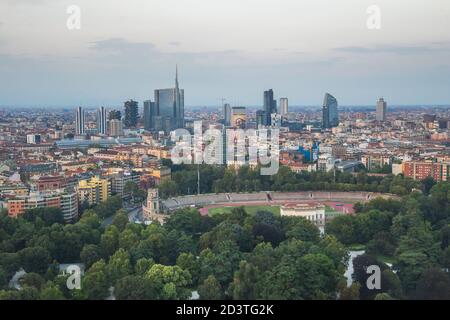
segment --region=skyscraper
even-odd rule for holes
[[[99,134],[101,134],[105,135],[107,132],[107,117],[106,108],[102,106],[103,107],[98,108],[97,113],[97,129]]]
[[[119,110],[111,110],[108,115],[108,120],[112,120],[114,119],[121,120],[122,116],[121,115],[121,111]]]
[[[79,108],[78,106],[76,113],[75,130],[77,135],[83,135],[85,132],[85,116],[83,108],[80,106]]]
[[[116,137],[124,136],[123,135],[123,125],[122,120],[114,119],[113,119],[108,122],[109,130],[109,136]]]
[[[272,89],[268,89],[270,90],[264,91],[264,104],[263,109],[265,113],[265,118],[264,125],[266,125],[270,126],[271,124],[271,114],[277,112],[277,104],[275,99],[274,101],[274,94]]]
[[[376,105],[376,120],[379,121],[386,121],[387,105],[386,100],[385,102],[383,98],[379,98]]]
[[[178,69],[176,69],[175,88],[163,89],[155,90],[155,107],[157,111],[157,121],[162,123],[155,123],[155,127],[159,127],[167,132],[177,128],[181,128],[184,127],[184,90],[179,88],[178,77]]]
[[[144,125],[144,129],[149,131],[151,130],[155,130],[155,117],[157,116],[156,107],[155,103],[150,100],[146,100],[145,102],[144,100],[144,110],[143,117]]]
[[[288,98],[280,98],[280,103],[279,107],[280,115],[282,116],[286,116],[289,111],[288,110]]]
[[[326,93],[324,98],[323,107],[323,115],[322,126],[324,129],[328,129],[339,125],[338,104],[338,103],[335,97],[328,93]]]
[[[265,119],[265,112],[262,110],[257,110],[256,113],[256,120],[257,126],[264,125]]]
[[[124,103],[125,115],[124,123],[125,127],[130,128],[134,128],[137,126],[138,116],[138,103],[137,101],[129,100]]]
[[[227,103],[223,105],[224,125],[228,126],[230,125],[231,117],[231,108],[230,104]]]

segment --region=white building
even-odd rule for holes
[[[288,107],[288,98],[280,98],[280,101],[279,112],[281,116],[286,116],[288,113],[289,112]]]
[[[302,217],[312,222],[318,226],[323,226],[325,223],[325,206],[321,204],[297,203],[289,203],[281,206],[280,211],[281,216],[289,216]]]

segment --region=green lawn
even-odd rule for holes
[[[396,263],[396,259],[393,257],[386,256],[380,255],[377,256],[378,260],[384,263],[394,264]]]
[[[325,205],[325,214],[327,218],[338,216],[344,214],[341,212],[336,210],[332,207],[327,205]]]
[[[244,206],[245,209],[248,214],[253,215],[257,213],[255,212],[262,211],[267,211],[271,212],[275,215],[280,215],[280,207],[278,206]],[[210,208],[208,212],[210,216],[218,214],[231,212],[234,207],[221,207],[217,208]]]
[[[353,251],[358,251],[365,250],[365,245],[363,244],[352,244],[347,246],[347,249]]]

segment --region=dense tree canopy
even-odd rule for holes
[[[327,223],[324,234],[310,221],[297,217],[281,217],[263,210],[249,215],[243,207],[212,216],[203,216],[195,209],[184,209],[169,215],[164,225],[155,222],[147,226],[128,222],[117,198],[106,204],[86,209],[79,221],[65,226],[55,218],[56,211],[28,213],[18,218],[9,218],[5,212],[0,213],[0,299],[106,299],[112,295],[117,299],[188,299],[196,290],[201,299],[401,299],[409,298],[432,299],[448,299],[450,287],[448,270],[450,266],[450,189],[448,183],[428,184],[429,193],[409,192],[417,184],[401,177],[372,178],[359,174],[355,176],[343,174],[336,177],[336,183],[325,173],[293,174],[282,169],[277,176],[260,179],[259,185],[253,179],[254,170],[246,168],[236,174],[232,170],[210,167],[207,172],[213,178],[204,181],[202,188],[226,187],[230,178],[241,190],[271,187],[279,190],[309,188],[315,183],[317,188],[358,184],[361,189],[372,187],[378,191],[390,191],[393,185],[408,191],[400,201],[376,199],[364,204],[355,204],[356,214],[338,216]],[[66,285],[67,277],[59,273],[59,264],[83,263],[86,270],[81,280],[81,289],[70,290]],[[344,274],[348,257],[348,246],[364,245],[366,253],[354,260],[354,284],[347,288]],[[366,285],[368,265],[381,265],[381,290],[368,290]],[[21,290],[7,286],[13,275],[22,268],[27,274],[20,280]],[[101,220],[117,212],[111,224],[102,226]],[[180,177],[184,171],[176,171]]]

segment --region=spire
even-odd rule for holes
[[[178,78],[178,67],[176,63],[176,71],[175,86],[175,87],[178,92],[179,87]]]

